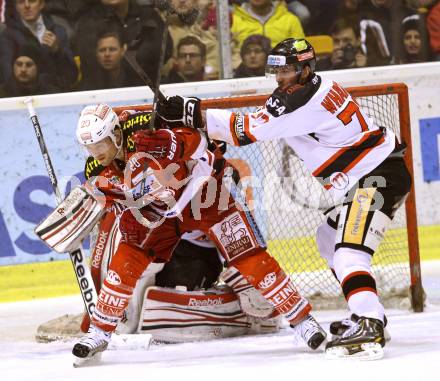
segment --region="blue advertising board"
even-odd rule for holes
[[[419,119],[420,131],[420,136],[423,170],[423,177],[425,182],[440,181],[440,117],[434,118]]]

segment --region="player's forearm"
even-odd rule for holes
[[[208,109],[204,116],[205,124],[208,136],[212,139],[224,141],[228,143],[235,146],[239,145],[237,140],[232,136],[230,127],[231,119],[235,114],[231,112],[226,110],[214,109]]]

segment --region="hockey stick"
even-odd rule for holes
[[[81,294],[87,313],[91,316],[95,308],[97,299],[97,294],[94,283],[81,246],[78,247],[78,248],[68,253],[70,257]],[[29,115],[31,121],[36,135],[51,184],[56,197],[57,204],[62,203],[62,198],[55,172],[45,143],[40,124],[33,105],[33,98],[28,98],[23,101],[27,107]]]
[[[161,47],[159,59],[156,83],[153,82],[137,61],[136,56],[136,51],[127,51],[124,57],[127,62],[150,90],[154,93],[153,102],[153,107],[149,127],[150,131],[155,129],[154,125],[157,111],[157,105],[158,101],[166,101],[166,96],[160,91],[161,72],[164,61],[167,41],[168,29],[168,19],[169,11],[166,10],[162,36]],[[141,194],[144,194],[146,178],[143,178],[141,185]],[[145,173],[147,170],[145,162],[144,169]]]
[[[150,129],[154,129],[154,122],[156,114],[157,104],[158,101],[162,102],[167,100],[165,96],[160,89],[161,75],[162,67],[164,63],[166,48],[168,32],[168,18],[170,11],[167,6],[165,16],[161,44],[161,48],[159,58],[158,66],[158,70],[156,78],[156,82],[155,84],[139,64],[136,58],[136,50],[128,50],[124,56],[124,58],[126,61],[136,73],[146,86],[150,88],[154,95],[153,100],[153,108],[151,120],[150,125]],[[140,44],[136,39],[133,43],[133,47]]]
[[[160,91],[159,86],[155,87],[155,85],[137,61],[135,56],[137,51],[127,51],[124,57],[126,61],[148,88],[149,87],[156,97],[156,89],[157,91],[157,97],[159,101],[165,101],[166,99],[165,95]]]

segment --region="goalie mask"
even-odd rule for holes
[[[293,70],[298,74],[300,74],[306,65],[310,67],[312,73],[314,72],[316,64],[316,58],[314,50],[311,44],[304,39],[299,39],[289,38],[276,45],[271,51],[267,59],[266,72],[266,76],[275,75],[281,71],[288,71]]]
[[[76,133],[77,139],[81,145],[88,145],[97,143],[103,140],[108,136],[119,150],[121,143],[117,144],[117,138],[115,132],[116,128],[120,128],[118,116],[109,105],[103,104],[87,106],[82,110],[77,126]]]

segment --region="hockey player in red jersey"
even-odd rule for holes
[[[314,73],[316,59],[313,48],[306,40],[287,39],[280,43],[271,51],[267,61],[267,72],[276,76],[278,86],[267,100],[264,108],[254,113],[239,114],[225,110],[208,109],[201,123],[200,101],[194,98],[170,97],[158,107],[159,115],[170,123],[181,120],[196,128],[205,128],[210,138],[222,140],[236,146],[244,146],[258,141],[284,139],[311,172],[331,194],[340,208],[329,210],[326,222],[317,230],[317,243],[321,254],[327,261],[339,281],[350,310],[357,319],[340,337],[326,344],[327,357],[360,357],[379,358],[383,356],[384,336],[384,309],[377,295],[376,284],[371,269],[371,259],[396,212],[410,190],[411,178],[403,160],[404,146],[400,144],[392,131],[376,125],[374,121],[366,115],[346,90],[338,84]],[[194,105],[189,111],[185,106],[189,101]]]
[[[228,266],[236,268],[273,306],[300,334],[312,349],[316,349],[325,339],[325,333],[309,313],[312,307],[297,291],[289,277],[282,270],[276,260],[267,253],[264,241],[251,215],[242,204],[233,179],[233,169],[221,155],[207,151],[207,140],[198,130],[176,126],[172,129],[160,129],[156,131],[139,131],[134,134],[135,152],[129,152],[124,148],[117,116],[108,105],[86,106],[80,117],[77,129],[77,138],[87,151],[103,165],[107,167],[107,172],[89,181],[88,187],[104,194],[106,204],[121,203],[126,208],[119,218],[119,227],[122,237],[98,296],[98,302],[92,316],[89,332],[73,347],[73,354],[78,360],[87,359],[106,349],[112,333],[121,319],[137,281],[147,266],[153,262],[168,262],[183,233],[200,229],[216,244]]]

